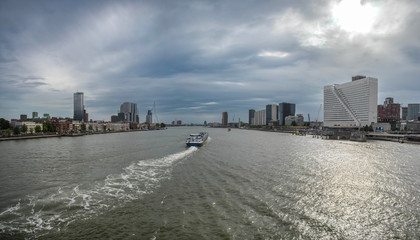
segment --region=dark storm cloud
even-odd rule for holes
[[[0,88],[8,91],[1,96],[1,112],[7,112],[4,117],[11,118],[20,113],[29,113],[38,109],[46,109],[53,115],[72,116],[72,93],[78,90],[85,92],[85,104],[91,118],[109,120],[109,115],[118,113],[120,104],[126,101],[137,102],[142,120],[155,101],[161,120],[170,122],[175,119],[186,121],[220,121],[221,112],[226,110],[246,120],[248,108],[261,109],[267,104],[283,102],[295,102],[299,113],[315,115],[323,98],[323,85],[347,82],[353,74],[363,74],[379,78],[379,102],[390,94],[402,103],[420,101],[414,89],[418,89],[419,25],[418,3],[411,1],[402,1],[397,4],[390,1],[363,1],[364,5],[374,4],[380,9],[375,28],[368,33],[354,33],[337,24],[333,18],[331,10],[339,1],[291,1],[282,1],[72,1],[0,1]]]

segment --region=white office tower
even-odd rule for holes
[[[266,110],[264,109],[265,110],[256,111],[255,113],[255,117],[254,122],[255,120],[255,125],[266,125]]]
[[[378,87],[378,80],[374,78],[362,76],[354,76],[351,82],[340,84],[329,85],[324,87],[324,127],[362,127],[377,122],[377,109]]]

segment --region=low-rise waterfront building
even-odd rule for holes
[[[387,97],[389,98],[386,98],[383,105],[378,105],[378,122],[395,122],[400,120],[401,119],[400,112],[400,108],[401,108],[400,104],[396,103],[394,103],[394,101],[392,97]]]
[[[27,128],[27,131],[23,133],[30,133],[32,128],[32,132],[36,132],[35,131],[36,126],[39,126],[42,130],[43,125],[42,123],[38,123],[31,121],[26,121],[12,120],[11,123],[11,127],[16,127],[16,126],[21,128],[24,124]]]
[[[302,114],[298,114],[295,116],[287,116],[285,119],[285,125],[288,125],[289,126],[293,124],[294,121],[297,127],[298,126],[303,126],[304,124],[304,118]]]

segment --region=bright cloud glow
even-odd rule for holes
[[[274,57],[283,58],[289,56],[289,53],[278,51],[263,51],[259,53],[258,56],[263,57]]]
[[[361,4],[361,1],[353,0],[343,0],[336,5],[332,9],[332,15],[335,23],[342,29],[350,33],[360,33],[364,34],[369,32],[373,29],[378,12],[378,8],[369,3]]]
[[[216,102],[208,102],[204,103],[201,104],[205,105],[215,105],[219,103]]]

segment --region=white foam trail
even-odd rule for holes
[[[121,174],[112,174],[107,176],[103,183],[99,183],[90,189],[81,189],[79,185],[71,187],[59,187],[57,191],[44,197],[40,198],[41,194],[34,196],[29,196],[23,201],[19,201],[15,206],[11,207],[0,213],[0,232],[15,230],[30,233],[35,233],[41,230],[62,229],[72,222],[80,218],[88,218],[98,213],[102,210],[106,210],[125,202],[140,198],[145,194],[151,193],[160,186],[162,180],[169,179],[171,176],[173,166],[176,162],[186,158],[199,149],[195,147],[191,147],[186,150],[156,159],[141,160],[126,167]],[[43,210],[45,206],[52,206],[60,212],[51,213]]]

